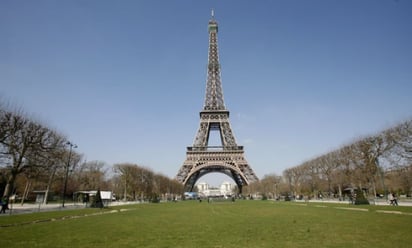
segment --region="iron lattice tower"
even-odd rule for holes
[[[238,146],[234,137],[229,120],[229,111],[225,108],[221,81],[217,39],[218,25],[212,10],[212,16],[208,24],[209,40],[208,61],[206,91],[204,107],[200,114],[200,125],[192,147],[187,147],[186,159],[177,174],[176,179],[185,185],[185,191],[192,191],[197,180],[204,175],[214,172],[224,173],[233,179],[237,185],[241,194],[242,187],[258,180],[258,179],[246,160],[244,154],[243,146]],[[218,131],[220,135],[221,146],[209,146],[210,131]]]

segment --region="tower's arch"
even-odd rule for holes
[[[247,178],[245,178],[241,171],[239,171],[237,167],[231,164],[212,163],[208,164],[209,163],[205,163],[198,166],[192,171],[188,175],[185,182],[183,182],[185,186],[185,191],[193,191],[193,189],[198,180],[204,176],[211,173],[221,173],[233,179],[237,186],[240,191],[243,185],[247,185]]]

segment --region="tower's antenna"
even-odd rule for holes
[[[214,9],[211,10],[211,16],[213,20],[214,18]]]

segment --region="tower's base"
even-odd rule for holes
[[[193,191],[194,186],[199,178],[207,174],[216,172],[225,174],[233,179],[237,185],[240,194],[242,190],[242,187],[258,180],[258,179],[249,165],[244,156],[243,146],[240,146],[227,148],[219,147],[187,147],[186,159],[179,171],[176,178],[179,182],[183,183],[185,187],[185,191]]]

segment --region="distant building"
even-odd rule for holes
[[[225,181],[218,188],[212,187],[211,187],[205,182],[200,182],[195,185],[200,196],[209,197],[216,197],[221,196],[221,197],[233,195],[236,189],[236,184]]]
[[[85,203],[86,205],[90,203],[91,199],[95,197],[97,193],[97,190],[93,190],[91,191],[80,191],[74,192],[74,200],[75,198],[78,203]],[[116,200],[115,195],[111,192],[113,191],[100,191],[100,196],[102,200],[104,205],[106,206],[110,205],[111,202]]]

